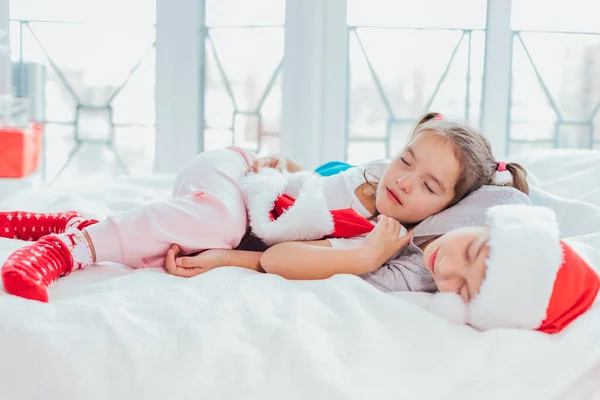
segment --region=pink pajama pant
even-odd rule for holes
[[[173,192],[173,198],[166,201],[152,203],[109,216],[106,220],[86,228],[95,248],[97,262],[108,261],[121,263],[135,268],[154,267],[164,267],[166,253],[172,244],[179,244],[183,253],[188,254],[214,248],[231,249],[237,247],[247,230],[247,211],[240,190],[239,182],[255,159],[255,155],[233,147],[225,149],[204,152],[195,157],[177,177]]]

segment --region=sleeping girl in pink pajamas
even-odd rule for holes
[[[0,212],[0,236],[32,241],[29,245],[15,251],[2,266],[2,279],[7,292],[24,298],[48,302],[48,286],[58,278],[94,263],[109,261],[124,264],[134,268],[165,267],[165,260],[175,243],[182,254],[193,254],[212,249],[235,249],[250,228],[253,234],[272,247],[268,259],[261,260],[262,253],[239,252],[235,265],[278,274],[290,279],[322,279],[341,273],[361,275],[376,270],[410,241],[411,234],[401,235],[404,225],[411,226],[459,201],[484,185],[492,185],[497,170],[509,170],[513,187],[526,192],[525,170],[517,164],[496,162],[488,141],[472,127],[444,119],[439,113],[428,113],[420,119],[398,157],[391,160],[374,161],[329,177],[319,177],[289,161],[284,172],[269,167],[276,158],[259,159],[253,154],[238,148],[229,148],[201,153],[189,163],[177,177],[172,199],[140,206],[111,216],[100,222],[83,218],[78,213],[40,214],[23,211]],[[173,267],[168,272],[186,277],[185,268]],[[384,232],[394,240],[378,240]]]

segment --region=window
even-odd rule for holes
[[[534,148],[571,147],[598,147],[600,143],[600,133],[597,128],[600,118],[598,111],[600,103],[600,32],[595,14],[590,8],[591,2],[580,0],[554,3],[537,0],[514,0],[512,9],[513,49],[513,66],[509,144],[511,153],[521,152]]]
[[[33,117],[45,123],[47,156],[45,163],[47,179],[53,180],[64,175],[74,177],[107,173],[115,175],[125,172],[150,172],[154,154],[154,40],[155,2],[146,0],[132,0],[124,3],[118,0],[96,1],[66,0],[54,1],[50,4],[44,0],[11,0],[11,44],[14,67],[13,80],[17,96],[32,95],[24,92],[32,89],[27,76],[36,68],[45,74],[45,86],[34,89],[45,95],[35,101]],[[107,166],[99,169],[98,164]]]
[[[284,35],[285,2],[281,0],[263,0],[257,1],[235,0],[206,0],[206,19],[207,31],[205,47],[206,66],[205,81],[205,149],[210,149],[227,146],[232,144],[261,153],[279,152],[279,136],[281,121],[281,62],[283,57]]]
[[[348,144],[347,154],[349,162],[358,163],[382,157],[390,157],[404,145],[416,118],[426,111],[441,111],[449,116],[477,124],[481,105],[481,92],[485,37],[485,2],[477,0],[464,0],[449,2],[443,0],[416,2],[405,0],[348,0],[349,57],[350,75],[349,83]]]

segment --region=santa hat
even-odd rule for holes
[[[456,293],[440,293],[433,295],[426,308],[455,322],[463,322],[483,330],[493,328],[519,328],[536,330],[547,333],[557,333],[592,306],[600,288],[600,280],[595,271],[570,247],[560,239],[555,213],[548,208],[524,205],[506,205],[493,207],[487,211],[487,219],[490,230],[489,246],[490,250],[485,278],[476,297],[466,305]]]
[[[353,237],[365,234],[374,229],[373,223],[357,213],[351,208],[330,210],[322,189],[323,178],[308,171],[303,171],[296,173],[281,173],[271,168],[264,168],[255,174],[251,173],[241,180],[241,189],[248,212],[250,226],[253,234],[270,246],[278,243],[292,241],[307,241],[332,237],[339,238]],[[404,227],[400,235],[406,234]]]

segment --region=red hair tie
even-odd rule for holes
[[[433,118],[433,119],[440,120],[444,120],[444,116],[441,114],[435,114]]]
[[[507,163],[505,162],[500,161],[499,163],[498,161],[497,170],[498,172],[502,172],[507,171]]]

